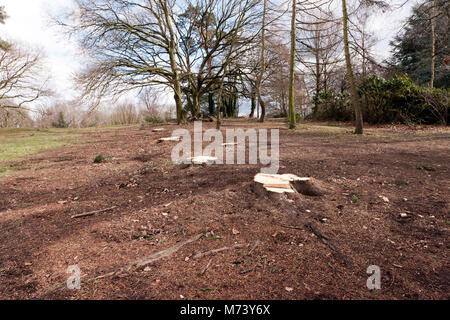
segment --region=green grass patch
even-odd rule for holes
[[[12,163],[7,163],[16,159],[23,158],[29,155],[35,154],[47,149],[55,148],[64,145],[76,143],[75,137],[79,136],[74,129],[24,129],[7,128],[3,129],[0,129],[0,175],[3,175],[15,170],[16,164]]]
[[[359,195],[355,194],[353,194],[351,199],[352,203],[356,203],[361,197]]]

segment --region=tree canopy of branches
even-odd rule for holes
[[[185,113],[183,103],[194,118],[200,114],[200,100],[203,94],[217,91],[220,85],[220,79],[229,79],[235,70],[226,67],[244,51],[254,34],[253,29],[258,14],[258,1],[250,0],[189,0],[185,1],[167,0],[76,0],[77,8],[62,24],[68,27],[71,33],[77,36],[82,46],[93,58],[92,62],[78,78],[87,96],[101,97],[106,94],[119,95],[123,92],[157,85],[172,89],[177,110],[177,118],[179,123],[183,122]],[[232,54],[227,54],[235,36]],[[229,74],[223,74],[227,69]]]
[[[46,81],[40,78],[40,55],[35,53],[29,53],[26,49],[22,49],[13,45],[9,45],[8,49],[0,50],[0,108],[25,108],[31,103],[49,94],[49,92],[46,88]]]
[[[42,78],[41,59],[41,55],[29,49],[26,49],[17,44],[0,39],[0,110],[13,109],[17,112],[21,112],[31,104],[44,97],[50,94],[50,91],[46,89],[47,80]],[[7,16],[3,6],[0,6],[0,23],[5,23]],[[3,113],[10,116],[10,111]]]

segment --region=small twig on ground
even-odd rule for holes
[[[78,218],[87,216],[91,216],[95,214],[104,212],[112,210],[116,208],[117,208],[117,206],[113,206],[113,207],[108,208],[84,213],[71,216],[71,218]]]
[[[140,231],[146,231],[147,233],[154,234],[162,233],[165,230],[161,229],[153,229],[146,227],[141,227],[137,229]]]
[[[264,256],[264,261],[262,274],[264,275],[267,263],[267,256]]]
[[[240,274],[247,274],[247,273],[255,271],[257,267],[259,267],[263,268],[263,272],[264,270],[264,266],[262,264],[258,263],[257,263],[251,268],[246,270],[240,271]]]
[[[325,244],[331,248],[332,250],[336,251],[338,250],[334,245],[329,242],[330,238],[322,234],[313,227],[311,223],[307,223],[306,225],[305,223],[305,228],[310,231],[315,235]]]
[[[285,225],[280,224],[281,227],[292,229],[299,230],[304,230],[304,228],[300,227],[291,226]]]
[[[221,252],[227,250],[242,248],[247,246],[250,244],[238,244],[230,247],[226,247],[215,249],[194,255],[193,258],[196,259],[200,258]]]
[[[329,240],[330,240],[330,238],[322,234],[314,228],[312,224],[308,223],[303,226],[310,231],[315,235],[326,245],[338,255],[346,265],[349,265],[350,263],[337,247],[332,244]]]
[[[246,256],[250,256],[253,252],[258,246],[260,243],[259,239],[258,241],[257,239],[254,245],[251,249],[246,255]]]
[[[253,246],[249,251],[247,254],[245,254],[237,259],[235,262],[232,263],[237,264],[243,263],[242,262],[246,256],[250,256],[253,252],[258,246],[261,242],[258,240],[256,240],[255,244]]]
[[[201,273],[201,275],[204,275],[207,270],[209,267],[212,261],[212,257],[208,262],[206,266],[204,268]]]
[[[257,265],[256,265],[251,268],[246,270],[240,271],[240,274],[246,274],[255,270]]]
[[[311,232],[316,236],[326,245],[333,251],[342,259],[345,264],[349,264],[349,262],[336,246],[334,245],[330,242],[330,238],[328,236],[324,235],[314,228],[311,222],[307,222],[309,223],[304,224],[304,227],[297,227],[293,226],[281,225],[280,226],[287,228],[298,230],[308,230]]]
[[[195,241],[199,239],[204,236],[203,232],[183,242],[181,242],[165,250],[160,251],[153,254],[145,258],[139,260],[134,263],[129,265],[127,269],[129,270],[130,269],[134,266],[141,267],[166,257],[170,256],[177,251],[182,247],[185,245]]]

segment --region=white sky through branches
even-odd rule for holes
[[[17,41],[27,46],[40,48],[46,57],[45,62],[45,67],[52,76],[52,86],[61,98],[69,99],[75,97],[75,90],[72,80],[72,76],[82,65],[82,56],[79,52],[75,43],[68,40],[61,30],[51,24],[50,15],[56,15],[72,6],[72,0],[0,0],[0,5],[4,6],[8,17],[5,25],[0,25],[0,37],[7,40],[9,39]],[[411,7],[418,2],[413,0],[405,4],[402,8],[386,13],[377,12],[370,19],[368,24],[379,41],[375,48],[375,55],[380,61],[389,57],[390,53],[389,43],[400,29],[411,12]],[[400,0],[390,1],[402,4]]]

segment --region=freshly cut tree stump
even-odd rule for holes
[[[199,157],[194,157],[187,159],[191,162],[189,163],[182,163],[181,165],[181,169],[185,169],[194,166],[204,166],[212,164],[216,162],[217,160],[217,158],[216,157],[206,156],[197,156]]]
[[[180,141],[181,137],[179,136],[173,136],[171,137],[167,137],[158,139],[158,143],[164,142],[167,141]]]
[[[325,194],[326,192],[326,188],[321,185],[322,183],[313,178],[296,178],[298,179],[293,179],[291,182],[291,186],[298,192],[304,195],[311,196],[321,196]]]
[[[217,159],[216,157],[206,156],[197,156],[199,157],[194,157],[190,158],[190,160],[194,166],[195,165],[211,164],[218,160]]]
[[[278,200],[286,193],[293,193],[295,192],[292,188],[290,184],[289,178],[281,175],[273,174],[263,174],[259,173],[254,178],[254,192],[262,196],[267,196],[274,200]]]
[[[260,194],[264,194],[277,197],[282,194],[299,192],[304,195],[313,196],[320,196],[326,193],[325,188],[320,185],[322,184],[313,178],[305,177],[301,177],[291,174],[263,174],[259,173],[254,177],[255,191]]]

